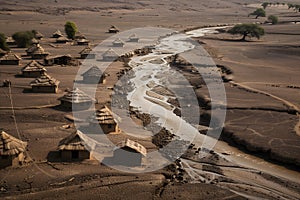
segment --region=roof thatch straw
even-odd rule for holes
[[[0,60],[21,60],[21,58],[19,56],[12,52],[8,52],[7,54],[2,57],[1,58]]]
[[[126,139],[126,140],[116,145],[120,148],[128,147],[129,148],[134,150],[139,153],[140,153],[144,156],[148,155],[147,154],[147,151],[145,147],[137,142],[133,141],[129,139]]]
[[[111,48],[110,47],[107,51],[102,54],[103,57],[113,57],[117,58],[120,56]]]
[[[59,98],[59,100],[68,102],[72,103],[76,103],[91,102],[95,101],[95,100],[79,89],[77,88],[73,89],[75,90],[70,91],[62,97]]]
[[[129,38],[131,40],[136,40],[140,38],[136,35],[138,34],[133,33],[135,34],[130,35]]]
[[[88,46],[86,47],[81,51],[78,53],[82,55],[87,55],[91,53],[92,51],[92,49]]]
[[[96,123],[101,124],[115,124],[117,123],[113,116],[113,114],[109,108],[105,106],[105,107],[101,109],[96,111],[92,117],[90,118],[90,122],[93,123],[98,124]]]
[[[34,60],[32,61],[23,67],[22,70],[23,72],[32,71],[38,71],[45,72],[47,71],[45,67],[44,67],[40,64]]]
[[[78,31],[77,33],[76,31],[74,38],[77,39],[87,39],[85,35]]]
[[[77,131],[73,133],[72,134],[65,138],[60,141],[58,146],[58,150],[80,150],[85,151],[83,150],[88,150],[86,146],[86,144],[83,138],[84,138],[84,134],[82,132],[78,131]]]
[[[67,42],[70,40],[64,36],[59,36],[61,37],[57,38],[56,42]]]
[[[100,77],[104,74],[103,73],[97,66],[92,66],[91,68],[82,74],[82,76],[87,77]]]
[[[114,43],[112,44],[117,45],[124,45],[125,44],[124,41],[123,41],[119,38],[118,38],[112,42]]]
[[[34,80],[35,81],[32,81],[30,85],[33,86],[59,86],[57,85],[61,82],[51,77],[47,74],[44,74],[42,75]]]
[[[52,35],[54,37],[59,38],[57,37],[62,37],[63,35],[60,30],[56,30]]]
[[[28,142],[24,142],[10,135],[3,131],[0,134],[0,156],[4,155],[5,156],[11,156],[18,155],[26,151],[27,143]]]
[[[45,52],[45,51],[43,47],[42,47],[38,44],[37,43],[34,49],[34,46],[31,50],[30,48],[31,51],[30,54],[35,55],[40,55],[40,54],[44,55],[48,55],[51,53]]]

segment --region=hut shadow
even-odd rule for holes
[[[47,155],[47,161],[52,162],[62,162],[61,156],[59,151],[50,151]]]
[[[33,93],[31,88],[24,88],[22,92],[23,93]]]

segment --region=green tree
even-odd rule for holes
[[[246,39],[246,37],[256,37],[258,39],[265,34],[264,29],[258,25],[256,24],[240,24],[236,25],[227,32],[234,35],[238,34],[243,36],[241,40],[245,41]]]
[[[251,15],[255,15],[257,20],[258,17],[265,17],[266,15],[266,13],[264,9],[262,8],[258,8],[258,9],[251,13],[249,14]]]
[[[77,27],[75,23],[73,22],[67,21],[64,27],[65,27],[65,33],[67,34],[68,38],[73,39],[74,39],[74,37],[77,31]]]
[[[6,36],[2,33],[0,33],[0,49],[5,50],[9,50],[9,48],[6,42]]]
[[[265,2],[260,5],[265,9],[269,6],[269,3],[267,2]]]
[[[278,17],[274,15],[270,15],[269,17],[268,15],[268,20],[273,24],[277,24],[279,20],[278,21]]]
[[[12,37],[16,42],[18,47],[24,48],[29,46],[30,44],[31,46],[31,42],[34,37],[34,35],[32,31],[24,31],[20,32],[17,32],[12,35]]]

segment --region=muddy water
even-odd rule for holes
[[[147,113],[155,116],[159,118],[157,123],[166,128],[167,130],[176,135],[181,139],[191,141],[197,145],[195,146],[202,146],[205,136],[200,134],[199,133],[194,124],[189,123],[174,114],[172,109],[168,109],[160,104],[149,101],[152,97],[147,96],[146,92],[152,89],[148,86],[153,84],[162,85],[166,82],[165,78],[160,74],[171,74],[173,73],[165,58],[170,56],[192,50],[195,46],[186,39],[192,37],[201,37],[207,34],[216,34],[218,29],[227,27],[213,27],[211,28],[204,28],[190,31],[185,34],[172,35],[160,40],[153,53],[147,55],[134,57],[129,64],[135,73],[135,77],[131,79],[131,81],[135,87],[135,90],[128,94],[127,98],[131,103],[129,104],[143,113]],[[299,180],[299,173],[287,169],[267,162],[262,159],[246,154],[231,146],[223,142],[218,142],[214,149],[218,154],[232,162],[250,168],[265,172],[279,177],[283,177],[296,182]],[[167,102],[167,98],[159,100],[169,105]],[[226,153],[226,155],[221,155],[221,153]]]

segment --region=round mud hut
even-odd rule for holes
[[[101,83],[105,84],[106,80],[105,81],[106,76],[97,66],[93,66],[81,75],[83,78],[83,83],[92,84],[96,84]]]
[[[90,122],[90,127],[96,127],[93,129],[97,130],[98,126],[100,126],[104,134],[113,133],[119,133],[120,131],[117,122],[114,118],[112,111],[107,107],[105,105],[105,107],[101,109],[96,111],[93,116],[90,117],[89,124]]]
[[[14,137],[3,131],[1,131],[0,136],[0,168],[4,168],[10,166],[18,166],[24,162],[25,157],[24,152],[26,151],[27,143],[20,140]]]
[[[95,100],[79,89],[77,88],[73,89],[75,90],[70,91],[62,97],[58,99],[61,103],[61,107],[67,110],[88,110],[95,101]]]

